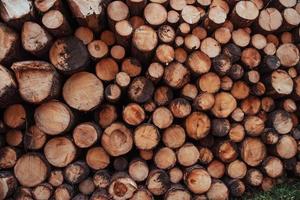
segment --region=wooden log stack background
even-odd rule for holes
[[[269,190],[275,185],[300,176],[300,111],[299,107],[300,93],[300,3],[294,0],[87,0],[0,0],[0,151],[0,199],[74,200],[151,200],[155,199],[176,200],[222,200],[241,196],[256,189]]]

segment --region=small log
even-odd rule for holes
[[[175,53],[173,47],[169,45],[165,44],[161,44],[160,46],[159,44],[155,52],[155,58],[160,62],[167,65],[173,61],[175,56]]]
[[[123,110],[122,115],[123,119],[127,124],[131,125],[136,126],[142,123],[145,119],[146,118],[145,113],[142,107],[137,104],[133,103],[129,103]]]
[[[187,60],[187,64],[193,72],[201,75],[202,74],[207,73],[210,69],[212,64],[210,58],[204,53],[200,51],[195,51],[188,56]]]
[[[166,146],[170,148],[175,149],[181,147],[184,143],[186,138],[185,131],[181,126],[177,125],[172,125],[163,131],[162,140],[165,145]]]
[[[71,163],[75,158],[76,154],[76,148],[72,141],[66,137],[55,137],[53,138],[47,142],[44,148],[44,153],[46,158],[50,164],[56,167],[64,167]]]
[[[170,182],[171,182],[175,184],[180,182],[181,181],[183,177],[183,173],[181,169],[177,167],[173,167],[175,168],[170,169],[168,173],[168,174],[170,178]]]
[[[232,34],[232,39],[234,43],[235,44],[240,47],[244,47],[248,46],[251,40],[250,34],[247,32],[245,28],[240,28],[238,29],[233,31]]]
[[[293,87],[294,85],[292,79],[288,74],[288,73],[283,70],[278,69],[278,70],[273,71],[271,74],[271,76],[266,78],[266,83],[268,94],[277,97],[288,95],[292,93]]]
[[[127,170],[128,166],[128,162],[125,157],[116,157],[113,162],[113,166],[116,171],[123,171]]]
[[[270,125],[280,134],[286,134],[290,132],[292,130],[293,126],[291,115],[287,112],[283,110],[275,110],[277,111],[273,111],[269,116],[269,120],[268,120]]]
[[[86,45],[93,41],[94,39],[94,34],[92,30],[87,27],[81,26],[79,27],[75,30],[74,35],[76,37],[80,40]],[[101,39],[102,41],[102,38]]]
[[[113,32],[109,30],[105,30],[101,33],[100,38],[101,40],[105,42],[108,46],[110,46],[114,45],[116,41],[115,36]]]
[[[72,186],[68,184],[63,184],[61,185],[55,189],[54,194],[55,195],[53,195],[56,200],[59,200],[72,199],[72,198],[74,195],[74,190],[73,186]]]
[[[124,59],[121,65],[121,71],[125,72],[126,73],[131,77],[135,77],[140,75],[142,70],[142,68],[141,64],[138,59],[130,57],[131,58],[128,58]]]
[[[235,6],[233,12],[232,10],[231,19],[232,23],[237,27],[249,27],[255,20],[259,15],[259,10],[255,4],[251,1],[239,1]]]
[[[28,153],[21,156],[14,167],[14,174],[18,181],[22,186],[28,187],[32,187],[36,186],[44,181],[45,181],[48,176],[49,172],[49,168],[48,164],[39,154],[33,153]],[[27,176],[24,176],[24,169],[26,172]]]
[[[48,178],[48,183],[52,185],[53,187],[57,187],[61,185],[62,184],[64,180],[63,173],[61,170],[52,170],[50,173],[49,177]]]
[[[212,180],[212,183],[210,189],[208,190],[206,195],[208,199],[215,199],[224,200],[228,199],[229,195],[229,190],[227,186],[220,180],[216,179],[217,180]]]
[[[146,183],[147,188],[152,194],[156,196],[165,194],[169,188],[171,184],[170,185],[170,180],[168,174],[163,170],[158,169],[154,169],[152,170],[151,170],[148,176]]]
[[[25,148],[27,148],[33,150],[37,150],[42,148],[46,142],[47,137],[45,133],[39,129],[36,125],[34,125],[30,127],[29,128],[25,133],[24,136],[24,144]]]
[[[177,159],[179,164],[185,167],[191,166],[195,164],[196,164],[197,160],[198,161],[200,153],[199,152],[197,148],[191,143],[186,143],[180,147],[177,151],[176,153]]]
[[[21,146],[21,145],[23,142],[23,135],[22,131],[16,129],[13,129],[9,130],[6,134],[6,143],[11,146],[16,147]]]
[[[211,131],[212,135],[219,137],[223,137],[227,135],[229,133],[230,127],[231,126],[229,120],[225,119],[214,119],[212,120]]]
[[[133,143],[132,133],[131,132],[124,124],[120,123],[113,123],[104,130],[101,140],[101,143],[103,147],[107,152],[109,155],[114,156],[118,156],[123,155],[127,153],[132,149]]]
[[[266,144],[276,144],[278,142],[279,138],[279,134],[275,131],[272,129],[265,129],[261,136],[262,141]]]
[[[158,143],[160,139],[160,136],[157,128],[154,126],[150,124],[142,124],[135,129],[134,134],[134,143],[137,148],[143,150],[150,150],[154,148]],[[147,134],[147,138],[146,136]]]
[[[86,161],[89,167],[95,170],[103,169],[107,167],[108,166],[110,162],[110,158],[106,151],[103,148],[99,147],[94,147],[89,149],[86,155]]]
[[[244,125],[246,133],[250,136],[254,136],[253,137],[261,135],[264,130],[265,127],[264,122],[262,119],[256,116],[248,116],[244,121]]]
[[[146,177],[147,179],[149,173],[149,169],[148,166],[146,162],[140,159],[134,159],[129,163],[129,167],[128,172],[130,176],[131,176],[134,181],[140,182],[146,180]]]
[[[120,72],[116,74],[116,76],[115,81],[117,85],[121,87],[121,89],[126,89],[129,85],[131,81],[131,79],[129,75],[125,72]]]
[[[283,173],[283,166],[284,168],[282,161],[278,158],[273,156],[269,156],[263,161],[262,166],[263,171],[270,177],[272,178],[276,178],[282,175]]]
[[[47,134],[52,135],[57,135],[61,133],[69,130],[72,126],[74,121],[74,117],[72,112],[68,106],[61,102],[54,100],[50,101],[42,104],[35,110],[34,117],[36,124],[36,125],[39,129]],[[51,120],[48,119],[53,119]]]
[[[192,26],[195,26],[199,21],[201,17],[200,12],[196,7],[191,5],[186,5],[188,6],[184,6],[181,12],[181,16],[182,20]]]
[[[149,26],[145,25],[143,25],[134,30],[134,32],[132,38],[132,55],[137,58],[143,63],[144,63],[148,62],[152,55],[154,50],[157,45],[158,41],[158,37],[156,32]]]
[[[79,124],[74,128],[73,133],[73,140],[76,146],[77,146],[80,148],[86,148],[90,147],[97,142],[100,137],[101,131],[101,130],[97,125],[91,122],[87,122]]]
[[[50,184],[46,183],[43,183],[38,185],[34,188],[33,188],[32,192],[32,196],[36,199],[50,199],[51,195],[52,197],[53,192],[53,188]]]
[[[88,166],[85,162],[81,161],[77,161],[75,162],[70,164],[65,168],[64,169],[63,173],[66,181],[71,184],[76,184],[84,180],[88,176],[90,171]]]
[[[286,43],[288,44],[283,44],[279,46],[276,52],[276,56],[279,58],[281,65],[285,66],[286,67],[290,67],[294,66],[299,62],[300,58],[299,50],[296,45],[295,45],[291,43]]]
[[[244,193],[246,189],[245,183],[238,179],[228,179],[230,180],[226,181],[227,182],[227,186],[229,189],[231,195],[235,197],[241,197]]]
[[[297,154],[297,143],[295,139],[292,136],[288,135],[283,135],[276,144],[275,149],[276,154],[281,158],[285,159],[289,159],[293,157]]]
[[[176,156],[175,152],[171,149],[167,147],[162,147],[164,148],[159,149],[156,153],[153,160],[156,166],[161,169],[168,169],[172,168],[175,164],[177,159]]]
[[[104,42],[100,40],[94,40],[90,42],[89,43],[87,46],[88,51],[93,60],[97,60],[96,61],[108,55],[108,51],[109,51],[108,47],[105,42]]]
[[[117,118],[117,111],[115,106],[108,104],[103,104],[97,112],[96,110],[95,116],[96,120],[102,129],[107,127],[114,122]]]
[[[185,122],[185,126],[187,134],[190,137],[197,140],[203,138],[208,135],[209,132],[211,127],[211,123],[209,118],[205,113],[199,112],[193,112],[186,118]]]
[[[164,78],[165,83],[171,87],[176,89],[181,88],[189,81],[190,77],[190,73],[188,69],[183,65],[181,63],[175,62],[170,63],[165,69]]]
[[[12,147],[8,146],[3,146],[5,147],[0,148],[0,156],[1,154],[0,163],[0,168],[3,169],[9,169],[14,167],[16,163],[19,156],[19,154],[18,150]]]
[[[69,23],[61,11],[57,10],[50,10],[43,15],[42,20],[43,25],[45,26],[50,33],[56,37],[61,37],[71,35],[73,31]]]
[[[157,62],[154,62],[150,64],[148,68],[146,73],[146,77],[155,83],[159,82],[162,78],[164,74],[164,66],[161,64]]]
[[[212,59],[214,60],[212,61],[214,70],[216,71],[219,76],[223,76],[227,74],[231,67],[231,63],[230,59],[227,55],[221,54],[219,55]]]
[[[117,62],[114,59],[110,58],[102,58],[96,65],[96,74],[99,79],[103,81],[110,81],[114,80],[116,75],[119,71]]]
[[[95,189],[95,186],[93,182],[92,178],[88,178],[86,179],[79,183],[79,184],[78,188],[80,192],[84,195],[89,195],[93,193]],[[88,197],[87,198],[88,200]]]
[[[223,176],[225,173],[225,166],[222,162],[217,160],[213,160],[212,163],[211,161],[207,167],[207,170],[209,174],[212,178],[219,178],[223,177]]]
[[[258,170],[254,168],[252,168],[248,170],[246,176],[246,182],[252,186],[257,186],[261,185],[261,184],[263,180],[263,174]]]
[[[148,79],[144,78],[146,77],[139,76],[139,77],[134,78],[129,86],[128,91],[128,95],[130,99],[138,103],[144,103],[149,100],[152,96],[154,91],[154,86],[152,82]]]
[[[215,73],[213,72],[209,72],[207,73],[202,75],[198,80],[198,86],[202,92],[213,93],[217,93],[221,86],[221,81],[219,76]]]
[[[19,104],[15,104],[8,106],[4,111],[3,118],[3,122],[9,127],[14,129],[23,127],[25,123],[27,118],[27,114],[25,109],[23,105]]]
[[[228,176],[234,179],[241,179],[245,177],[247,172],[247,165],[242,161],[240,160],[236,160],[228,164],[227,169],[226,167],[226,172]]]
[[[116,84],[110,84],[105,88],[104,95],[105,97],[108,102],[114,103],[119,101],[121,96],[121,92],[122,92],[120,87]]]
[[[102,102],[103,98],[104,89],[103,86],[102,81],[97,78],[94,74],[87,72],[80,72],[71,76],[65,83],[63,87],[63,97],[67,104],[71,107],[78,110],[83,111],[88,111],[93,109],[99,105]],[[88,96],[90,98],[85,98]]]
[[[250,166],[254,167],[258,165],[265,159],[266,155],[266,147],[259,138],[247,138],[242,142],[241,149],[241,156],[244,162],[245,162]]]
[[[97,189],[98,188],[105,188],[109,186],[111,178],[110,174],[105,170],[99,170],[97,171],[96,171],[93,177],[93,182]]]
[[[280,26],[280,31],[289,31],[294,28],[298,27],[300,23],[300,14],[293,8],[287,8],[283,10],[282,15],[283,19],[283,23],[281,27]]]
[[[130,42],[133,31],[133,27],[132,26],[128,20],[123,20],[118,22],[117,22],[115,26],[116,38],[117,43],[123,46],[128,48],[130,46]]]
[[[158,37],[161,42],[168,44],[172,43],[175,39],[176,34],[173,28],[171,27],[173,26],[167,25],[161,25],[158,29]]]
[[[229,140],[225,140],[217,143],[215,147],[215,155],[223,162],[228,163],[232,162],[237,159],[238,155],[237,145],[231,141]]]
[[[158,106],[162,106],[167,105],[170,103],[174,96],[174,94],[171,88],[166,86],[160,86],[162,87],[158,87],[155,91],[154,96],[154,101]]]
[[[272,32],[278,30],[281,26],[283,22],[283,18],[281,14],[277,9],[276,7],[269,7],[271,8],[266,8],[262,10],[261,11],[258,18],[258,24],[259,28],[263,30],[265,32]]]
[[[19,87],[19,92],[22,98],[26,101],[30,103],[38,104],[44,101],[54,98],[58,97],[60,92],[61,84],[60,77],[58,73],[52,65],[46,62],[42,61],[23,61],[14,63],[11,67],[15,74]],[[39,87],[32,87],[37,86]]]
[[[194,165],[194,166],[187,168],[184,174],[184,182],[190,191],[191,191],[196,194],[201,194],[207,192],[211,186],[212,181],[211,177],[206,170],[202,167],[198,165]]]
[[[49,52],[49,58],[52,64],[61,72],[65,74],[69,75],[82,70],[89,64],[89,59],[88,52],[82,41],[72,36],[68,36],[70,37],[66,37],[56,40],[52,46]]]
[[[151,3],[147,4],[144,10],[144,16],[146,21],[152,26],[156,27],[164,23],[167,19],[167,12],[165,8],[165,7],[160,4],[156,3]]]
[[[235,98],[229,93],[223,92],[219,92],[221,93],[216,94],[215,99],[215,103],[213,107],[212,108],[212,112],[214,115],[215,116],[219,118],[225,118],[229,116],[233,111],[236,108],[237,104]]]
[[[194,98],[193,105],[193,106],[196,110],[203,111],[208,110],[212,108],[215,102],[215,100],[213,94],[205,92],[205,93],[200,94]]]
[[[206,38],[202,41],[201,42],[201,48],[200,46],[201,51],[208,55],[211,58],[213,58],[219,55],[221,51],[221,48],[219,42],[212,38],[212,37],[208,37]]]
[[[128,176],[129,175],[123,172],[118,172],[120,173],[116,173],[112,179],[112,181],[108,189],[109,194],[115,199],[118,200],[124,199],[128,199],[132,197],[134,193],[137,188],[137,185],[133,179]]]
[[[158,128],[163,129],[168,127],[172,124],[173,120],[173,116],[171,111],[168,108],[164,107],[159,107],[155,109],[152,115],[152,118],[153,124],[157,126]]]

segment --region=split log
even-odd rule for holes
[[[19,35],[12,29],[7,26],[3,23],[0,23],[0,40],[3,45],[2,46],[0,53],[0,63],[3,64],[10,64],[13,62],[14,62],[20,58],[21,50],[21,40]]]
[[[43,28],[38,24],[30,21],[28,21],[23,24],[21,35],[22,45],[25,50],[37,56],[42,56],[47,54],[52,44],[53,40],[52,36]]]
[[[17,29],[21,29],[22,26],[25,21],[28,21],[34,18],[35,12],[34,14],[34,9],[33,2],[29,0],[19,0],[15,1],[3,0],[0,3],[0,12],[1,18],[4,22]]]
[[[46,62],[42,61],[23,61],[14,63],[11,67],[15,74],[19,87],[19,92],[21,97],[26,101],[30,103],[38,104],[44,101],[54,98],[58,97],[60,92],[61,84],[60,77],[58,73],[52,65]]]
[[[87,2],[80,0],[68,0],[68,4],[74,16],[79,24],[83,26],[86,26],[97,32],[101,31],[103,28],[103,24],[104,8],[101,3],[103,1],[99,0],[96,0]]]

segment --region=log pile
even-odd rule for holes
[[[300,110],[298,104],[300,97],[300,3],[295,0],[141,0],[0,0],[0,199],[73,200],[140,200],[165,199],[202,200],[206,199],[219,200],[240,197],[246,192],[257,188],[269,190],[278,183],[300,175]]]

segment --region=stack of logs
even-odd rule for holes
[[[276,184],[300,175],[300,112],[298,101],[300,97],[300,63],[299,59],[300,39],[300,3],[294,0],[115,0],[0,0],[0,113],[0,199],[74,200],[150,200],[154,199],[177,200],[219,200],[242,196],[246,192],[258,188],[269,190]]]

